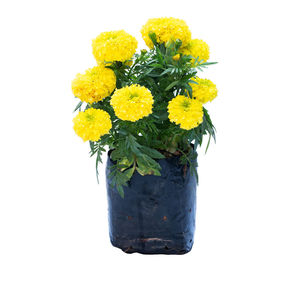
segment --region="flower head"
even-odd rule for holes
[[[112,95],[110,103],[114,109],[116,116],[121,119],[134,122],[152,113],[153,97],[151,93],[148,89],[142,86],[135,84],[133,85],[124,87],[115,91],[116,92]]]
[[[180,54],[177,54],[172,57],[174,59],[172,60],[178,61],[180,58]]]
[[[73,127],[77,135],[85,141],[89,140],[90,141],[97,141],[102,136],[108,133],[112,126],[111,120],[109,115],[106,111],[99,109],[90,108],[83,112],[79,112],[77,116],[73,119],[74,127]]]
[[[104,67],[100,65],[89,69],[83,74],[77,74],[76,78],[72,82],[72,88],[74,95],[82,101],[89,103],[97,102],[110,95],[116,86],[116,77],[113,70]]]
[[[198,100],[189,98],[181,95],[178,95],[169,102],[168,107],[169,117],[170,121],[176,123],[174,124],[180,125],[180,128],[187,130],[197,127],[203,120],[203,113],[202,104]]]
[[[209,80],[208,79],[204,79],[197,77],[190,79],[192,80],[198,83],[199,84],[190,83],[190,85],[192,88],[192,92],[193,98],[195,98],[201,102],[203,104],[207,103],[208,101],[212,101],[217,95],[217,89],[215,84]]]
[[[202,40],[198,39],[194,39],[190,41],[188,45],[184,47],[179,49],[179,52],[185,55],[191,55],[194,59],[191,61],[194,62],[197,57],[199,61],[203,60],[205,63],[209,58],[209,47],[207,43]]]
[[[145,25],[141,29],[142,36],[146,44],[149,48],[153,48],[153,43],[149,37],[149,33],[156,33],[156,39],[159,44],[163,43],[167,43],[169,41],[174,41],[177,39],[181,40],[182,46],[186,46],[190,42],[191,38],[191,33],[189,29],[184,20],[182,20],[171,17],[169,18],[166,17],[162,18],[155,18],[149,19]]]
[[[94,39],[92,43],[93,53],[94,57],[98,62],[109,61],[109,62],[116,61],[124,62],[125,61],[131,59],[135,52],[136,51],[138,42],[134,37],[127,33],[123,29],[118,31],[104,32]]]

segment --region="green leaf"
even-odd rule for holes
[[[93,156],[94,155],[96,151],[95,152],[95,147],[94,142],[90,141],[89,142],[89,143],[91,151],[91,156]]]
[[[135,170],[135,167],[131,167],[133,168],[130,168],[123,172],[124,176],[128,179],[128,182],[130,180]]]
[[[163,65],[162,65],[158,63],[154,63],[154,64],[149,65],[156,68],[163,68]]]
[[[189,85],[190,84],[194,84],[198,85],[198,82],[195,81],[190,79],[191,80],[188,80]]]
[[[73,112],[75,112],[79,109],[81,109],[81,107],[83,103],[84,102],[80,101],[75,108]]]
[[[117,161],[117,160],[122,158],[123,156],[122,150],[121,152],[119,148],[118,150],[117,148],[115,149],[111,152],[110,157],[113,161]]]
[[[159,171],[161,168],[158,162],[157,162],[146,154],[142,154],[137,157],[137,171],[142,175],[147,175],[145,174],[152,175],[160,175],[160,173]]]
[[[155,149],[150,148],[150,147],[143,146],[139,149],[143,152],[152,158],[157,159],[161,159],[165,158],[165,156]]]
[[[169,68],[167,69],[160,74],[160,76],[164,76],[163,75],[168,73],[169,71],[170,73],[172,69]]]
[[[201,63],[201,66],[211,65],[219,63],[217,62],[203,62],[205,63]]]
[[[121,185],[117,185],[117,190],[120,196],[124,199],[124,190],[122,186]]]
[[[205,154],[206,154],[209,147],[210,142],[211,138],[211,135],[209,135],[209,139],[205,150]]]
[[[183,85],[188,92],[189,93],[189,97],[192,98],[192,88],[188,83],[184,83]]]
[[[143,176],[147,175],[147,169],[142,169],[144,168],[137,167],[136,169],[138,173],[142,176]]]
[[[175,81],[173,82],[166,87],[165,91],[168,91],[169,90],[180,82],[181,81]]]
[[[96,175],[98,184],[99,184],[99,180],[98,175],[99,175],[98,168],[99,162],[102,163],[102,159],[101,158],[102,154],[102,150],[98,148],[96,159]]]
[[[159,170],[157,169],[151,168],[153,169],[146,168],[148,167],[140,166],[142,167],[138,167],[136,168],[138,173],[143,176],[150,175],[161,176],[161,174]]]
[[[138,155],[140,154],[140,150],[138,149],[142,146],[136,141],[136,138],[131,134],[126,137],[126,139],[125,144],[127,149],[131,151],[135,154]]]

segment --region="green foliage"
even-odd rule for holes
[[[84,102],[80,101],[75,108],[73,112],[76,112],[77,110],[81,111],[81,106],[84,104],[82,103]]]
[[[96,155],[96,172],[98,176],[98,166],[105,146],[109,147],[111,151],[110,156],[114,163],[109,175],[112,180],[112,188],[116,188],[122,197],[124,197],[124,189],[135,170],[142,175],[160,175],[160,166],[157,160],[175,154],[180,154],[182,163],[190,167],[192,172],[198,174],[193,160],[196,156],[195,150],[202,145],[204,136],[208,134],[209,142],[211,137],[215,140],[215,129],[207,110],[203,107],[203,121],[198,127],[188,131],[183,129],[168,120],[167,103],[178,94],[192,96],[192,89],[189,83],[196,83],[190,79],[197,75],[197,71],[202,70],[215,63],[199,61],[196,57],[192,63],[192,56],[181,55],[178,61],[173,59],[181,45],[181,41],[169,42],[165,45],[157,44],[155,34],[149,34],[154,44],[154,48],[148,51],[144,50],[134,56],[133,60],[124,63],[118,62],[111,63],[109,67],[115,72],[117,79],[117,89],[132,84],[139,84],[148,88],[154,97],[153,113],[146,117],[135,122],[124,121],[117,118],[110,104],[110,96],[97,103],[88,104],[87,107],[103,109],[110,114],[113,126],[109,134],[102,137],[96,142],[90,142],[91,156]],[[81,110],[82,103],[79,103],[75,110]],[[194,149],[190,148],[193,143]],[[209,145],[208,141],[206,151]]]

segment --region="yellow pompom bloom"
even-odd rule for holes
[[[99,62],[108,61],[112,62],[113,61],[118,61],[123,62],[132,58],[137,48],[138,42],[134,37],[127,33],[123,29],[118,31],[104,32],[94,39],[92,43],[93,53],[95,59]]]
[[[116,77],[112,69],[106,68],[102,65],[88,69],[84,74],[77,74],[76,78],[72,82],[72,90],[75,96],[79,98],[82,101],[89,103],[97,102],[110,95],[116,86]]]
[[[184,20],[182,20],[171,17],[169,18],[166,17],[162,18],[157,18],[149,19],[146,24],[142,27],[141,32],[143,38],[146,44],[149,48],[153,48],[153,43],[149,37],[149,33],[156,33],[156,38],[158,43],[166,43],[169,41],[175,41],[176,39],[180,39],[182,43],[182,46],[186,46],[190,42],[191,38],[191,33],[187,25]]]
[[[135,84],[133,85],[124,87],[115,91],[116,92],[112,95],[110,103],[114,109],[116,116],[121,119],[134,122],[152,113],[152,106],[154,101],[151,93],[146,87]]]
[[[208,101],[212,101],[217,95],[217,89],[215,84],[211,81],[207,79],[204,79],[197,77],[190,79],[192,80],[198,83],[198,84],[191,83],[189,84],[192,88],[192,92],[193,98],[195,98],[201,102],[203,104],[207,103]]]
[[[173,60],[178,61],[180,58],[180,54],[177,54],[173,56]]]
[[[169,102],[168,107],[169,117],[170,121],[176,123],[174,124],[180,125],[180,128],[187,130],[194,128],[201,124],[203,120],[203,111],[201,102],[195,99],[193,99],[180,95],[178,95]]]
[[[185,55],[190,55],[195,58],[195,59],[191,60],[194,62],[196,58],[198,57],[198,61],[204,60],[202,61],[206,62],[209,58],[209,47],[207,43],[202,40],[198,39],[194,39],[190,41],[190,42],[186,47],[180,48],[179,52]]]
[[[83,112],[79,112],[77,116],[73,119],[74,127],[73,127],[77,135],[85,141],[89,140],[90,141],[97,141],[102,136],[108,133],[112,126],[111,120],[109,115],[106,111],[99,109],[90,108]]]

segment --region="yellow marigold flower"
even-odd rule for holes
[[[114,109],[116,116],[121,119],[134,122],[152,113],[153,97],[151,93],[148,89],[142,86],[135,84],[133,85],[124,87],[115,91],[116,92],[112,95],[110,103]]]
[[[104,67],[100,65],[89,69],[83,74],[77,74],[76,78],[72,81],[72,90],[75,96],[79,98],[82,101],[89,103],[97,102],[110,95],[116,86],[116,77],[113,70]]]
[[[74,127],[73,127],[77,135],[85,141],[89,140],[92,141],[97,141],[102,136],[108,133],[112,126],[111,120],[109,115],[106,111],[99,109],[90,108],[83,112],[79,112],[77,116],[73,119]]]
[[[198,39],[194,39],[190,41],[190,42],[186,47],[180,48],[179,52],[180,52],[185,55],[190,55],[195,58],[195,59],[191,60],[194,62],[196,58],[198,57],[198,61],[204,60],[202,61],[206,62],[209,58],[209,47],[207,43],[202,40]]]
[[[178,61],[180,58],[180,54],[177,54],[173,56],[173,60]]]
[[[207,103],[208,101],[212,101],[217,95],[217,89],[215,84],[209,80],[208,79],[204,79],[197,77],[190,79],[192,80],[198,83],[199,84],[190,83],[190,85],[192,88],[192,92],[193,98],[195,98],[201,102],[203,104]]]
[[[123,29],[118,31],[104,32],[94,39],[92,43],[93,53],[94,57],[98,62],[109,61],[118,61],[123,62],[131,59],[135,52],[137,48],[138,42],[134,37],[127,33]]]
[[[201,124],[203,120],[203,113],[202,104],[198,100],[189,98],[181,95],[178,95],[169,102],[168,107],[169,117],[170,121],[176,123],[174,124],[180,125],[180,128],[187,130],[194,128]]]
[[[149,48],[153,48],[153,43],[149,37],[149,33],[156,33],[156,38],[158,43],[166,43],[169,41],[174,41],[179,38],[182,42],[182,46],[186,46],[190,42],[191,38],[191,33],[187,25],[184,20],[182,20],[171,17],[169,18],[165,17],[163,18],[155,18],[149,19],[145,25],[141,29],[142,36],[146,44]]]

